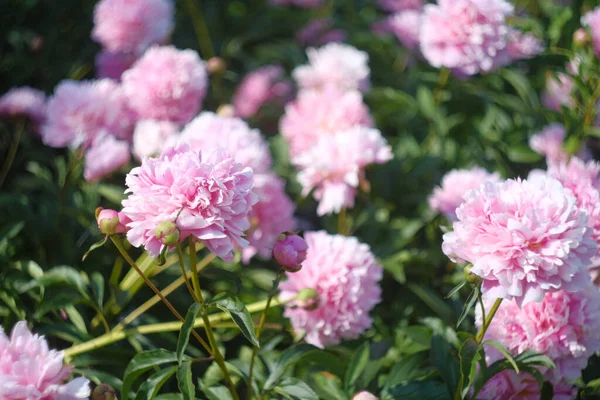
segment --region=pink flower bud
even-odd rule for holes
[[[379,398],[370,393],[366,391],[362,391],[358,393],[351,399],[354,400],[379,400]]]
[[[96,209],[96,215],[98,226],[101,232],[107,235],[113,235],[119,233],[125,233],[127,229],[126,228],[121,216],[117,211],[110,209],[104,209],[100,207]]]
[[[177,244],[179,240],[180,233],[175,223],[168,221],[159,223],[155,231],[156,238],[160,240],[163,245],[169,246],[173,246]]]
[[[585,28],[580,28],[575,31],[573,35],[573,42],[576,46],[580,47],[584,47],[588,42],[589,38],[588,33]]]
[[[226,64],[224,60],[220,57],[211,57],[211,58],[207,60],[207,62],[206,67],[210,75],[211,74],[218,74],[223,72],[226,68]]]
[[[277,241],[273,250],[273,255],[276,261],[288,272],[296,272],[300,270],[306,257],[308,246],[303,238],[294,234],[284,234],[285,236]]]
[[[105,383],[102,383],[94,389],[91,400],[116,400],[117,398],[115,389],[111,386]]]

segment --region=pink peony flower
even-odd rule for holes
[[[448,172],[443,178],[440,186],[435,187],[432,194],[428,198],[430,208],[443,214],[449,221],[453,222],[457,220],[456,213],[457,208],[463,203],[465,195],[472,189],[477,189],[485,182],[500,182],[500,177],[498,173],[490,173],[484,169],[479,167],[474,167],[471,169],[455,169]]]
[[[321,90],[327,85],[333,85],[343,91],[350,90],[356,90],[365,91],[369,89],[370,85],[369,79],[370,71],[368,64],[369,58],[367,53],[347,44],[335,43],[329,43],[319,49],[309,47],[306,52],[308,57],[309,64],[296,67],[292,73],[293,77],[301,89],[312,89]]]
[[[288,143],[291,156],[294,157],[311,148],[321,137],[334,134],[338,131],[347,129],[355,125],[373,126],[372,121],[367,107],[363,102],[360,92],[354,91],[342,92],[333,86],[327,86],[323,92],[308,90],[300,92],[296,100],[288,104],[285,109],[285,113],[280,121],[280,129],[281,133]]]
[[[88,181],[96,181],[129,163],[130,159],[129,143],[117,139],[111,135],[106,136],[98,137],[93,145],[85,152],[84,178]]]
[[[190,50],[179,50],[172,46],[153,46],[128,70],[122,76],[123,86],[132,108],[144,119],[166,120],[179,123],[187,123],[200,109],[208,87],[206,65],[198,56],[197,52]]]
[[[185,126],[178,138],[179,141],[189,144],[192,149],[199,151],[222,149],[234,157],[235,161],[246,167],[251,167],[255,174],[268,172],[272,161],[268,145],[258,129],[253,129],[243,120],[233,117],[224,117],[211,112],[203,112]]]
[[[232,103],[237,117],[248,118],[253,116],[258,112],[262,105],[276,98],[283,98],[291,96],[292,88],[290,83],[282,80],[284,73],[282,66],[271,65],[267,65],[256,70],[246,75],[235,92]]]
[[[321,18],[319,19],[314,19],[308,22],[296,35],[296,39],[303,45],[321,46],[331,42],[341,42],[345,41],[347,36],[346,32],[340,29],[333,29],[334,23],[333,19],[329,18]]]
[[[87,399],[90,395],[89,381],[81,377],[65,383],[71,373],[72,367],[63,365],[63,352],[49,349],[46,341],[43,336],[33,335],[29,330],[25,321],[21,321],[14,326],[9,339],[0,326],[0,400],[19,400],[23,399],[32,400],[66,400]]]
[[[564,150],[563,146],[564,138],[566,133],[563,125],[559,123],[553,123],[548,125],[529,139],[529,146],[536,152],[546,157],[548,165],[555,163],[568,161],[570,155]]]
[[[546,379],[553,381],[564,379],[572,380],[581,376],[581,371],[586,367],[589,357],[600,350],[600,321],[597,317],[600,312],[600,291],[588,282],[578,292],[572,293],[562,290],[546,293],[540,303],[529,303],[521,307],[514,301],[503,301],[486,332],[484,340],[496,340],[503,344],[511,354],[516,355],[528,349],[546,355],[556,363],[557,371],[549,370],[545,373]],[[490,346],[486,351],[491,360],[504,358]],[[480,308],[476,309],[476,324],[479,328],[482,323]],[[489,299],[486,303],[486,310],[491,307],[493,300]]]
[[[120,139],[129,141],[133,132],[133,126],[136,116],[128,107],[127,100],[122,89],[116,82],[109,79],[102,79],[95,81],[75,81],[65,80],[56,87],[54,94],[47,103],[47,118],[41,129],[41,133],[44,143],[52,147],[67,147],[76,148],[80,146],[86,148],[92,145],[97,137],[108,133]]]
[[[91,37],[109,51],[114,52],[128,52],[140,54],[151,45],[164,43],[173,29],[174,23],[174,8],[171,0],[101,0],[96,6],[94,14],[94,26]]]
[[[398,12],[382,21],[377,23],[372,29],[377,33],[391,33],[401,42],[403,46],[412,51],[419,49],[419,34],[421,23],[421,11],[417,10],[406,10]]]
[[[515,61],[517,60],[533,58],[543,52],[545,48],[543,42],[531,33],[523,33],[514,29],[510,31],[508,38],[508,43],[507,48],[508,54],[511,60]]]
[[[511,61],[507,51],[509,28],[505,21],[506,17],[512,15],[513,7],[507,2],[503,0],[438,0],[438,4],[427,4],[424,8],[419,40],[422,54],[431,65],[438,68],[445,67],[452,69],[462,75],[470,75],[489,72],[495,68]]]
[[[142,120],[136,124],[133,137],[133,154],[139,161],[144,157],[150,157],[159,155],[165,148],[170,139],[175,138],[179,129],[177,125],[168,121]]]
[[[572,78],[566,74],[562,73],[558,73],[555,77],[548,74],[546,81],[546,88],[542,95],[542,103],[545,107],[556,111],[560,111],[562,106],[569,108],[574,107],[574,101],[571,95],[574,87],[574,83]]]
[[[28,87],[19,87],[10,90],[0,98],[0,117],[5,118],[10,118],[23,117],[28,118],[33,122],[35,127],[38,127],[44,120],[46,116],[46,98],[44,92]]]
[[[293,216],[295,211],[295,205],[285,192],[285,182],[273,173],[262,173],[254,175],[254,192],[258,197],[258,202],[253,206],[249,216],[252,225],[247,234],[248,246],[242,250],[242,259],[246,264],[256,254],[265,259],[271,258],[273,247],[279,236],[282,232],[293,231],[296,227],[296,222]]]
[[[304,239],[296,234],[291,234],[285,233],[283,238],[280,238],[275,244],[273,250],[273,255],[276,261],[288,272],[296,272],[301,269],[301,265],[305,260],[308,247]]]
[[[365,391],[361,391],[353,396],[352,400],[379,400],[379,398],[369,392]]]
[[[103,52],[98,53],[95,59],[96,69],[97,76],[101,78],[108,78],[116,80],[120,80],[123,73],[133,65],[137,59],[137,55],[130,53],[102,51]]]
[[[590,28],[594,52],[597,57],[600,57],[600,7],[596,7],[596,8],[582,16],[581,21],[582,25],[586,26]]]
[[[309,150],[293,158],[292,162],[299,168],[298,180],[303,188],[303,196],[307,196],[315,188],[314,198],[319,200],[318,215],[322,215],[334,212],[339,213],[342,208],[350,208],[354,206],[354,198],[360,182],[364,180],[364,169],[371,164],[383,164],[392,158],[391,148],[378,130],[361,126],[356,126],[345,130],[339,131],[333,135],[323,137]]]
[[[360,243],[356,238],[339,235],[330,235],[323,231],[305,233],[304,237],[308,245],[307,257],[300,271],[287,274],[287,280],[280,284],[282,298],[291,298],[304,289],[316,290],[318,297],[318,306],[309,310],[299,307],[294,307],[294,303],[286,305],[285,316],[289,318],[295,331],[306,331],[305,340],[309,343],[322,348],[326,346],[338,344],[341,340],[358,338],[365,330],[371,327],[372,321],[368,314],[381,299],[381,290],[378,283],[382,278],[382,268],[376,261],[368,245]]]
[[[271,0],[271,4],[278,6],[295,6],[308,9],[316,8],[320,7],[324,4],[324,0]]]
[[[256,195],[252,192],[253,180],[252,169],[237,163],[223,151],[207,152],[203,157],[199,152],[191,150],[188,145],[184,144],[166,149],[159,158],[144,158],[142,165],[131,170],[126,179],[128,198],[123,201],[123,212],[131,221],[128,225],[127,237],[130,243],[136,247],[143,246],[154,258],[160,254],[162,243],[155,236],[156,227],[163,222],[174,222],[180,232],[180,242],[190,236],[203,241],[209,250],[226,261],[232,261],[234,245],[242,247],[247,246],[247,241],[241,237],[250,226],[247,216],[257,199]]]
[[[518,374],[513,370],[506,370],[494,376],[488,381],[477,395],[477,399],[484,400],[540,400],[541,396],[539,384],[533,376],[526,372],[522,371]],[[577,395],[577,389],[563,380],[558,382],[553,382],[553,400],[573,400]]]
[[[485,182],[478,190],[472,190],[465,195],[465,200],[456,211],[458,221],[453,224],[454,231],[445,234],[442,249],[453,261],[464,261],[474,264],[470,271],[483,279],[481,292],[489,298],[514,299],[519,306],[541,301],[546,293],[561,290],[572,292],[580,291],[589,280],[587,270],[597,249],[587,225],[587,212],[578,207],[575,197],[555,179],[542,177],[532,180],[508,180],[504,182]]]
[[[423,0],[378,0],[378,4],[383,10],[394,13],[403,11],[408,10],[421,10],[423,7]]]

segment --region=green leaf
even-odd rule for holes
[[[531,350],[527,350],[514,357],[514,359],[519,365],[536,366],[541,366],[551,368],[555,370],[556,366],[554,362],[547,356],[543,354],[537,353]]]
[[[189,341],[190,334],[192,330],[195,319],[201,306],[197,303],[194,303],[189,309],[186,315],[184,322],[182,326],[178,337],[176,351],[178,364],[181,365],[183,360],[185,350],[188,345]]]
[[[449,298],[456,293],[463,287],[467,284],[466,280],[457,285],[447,294],[445,298],[447,299]],[[458,324],[457,325],[458,327]]]
[[[446,387],[438,381],[428,380],[426,381],[410,382],[404,385],[396,386],[387,391],[382,398],[382,400],[392,399],[413,400],[446,400],[450,398],[447,391]]]
[[[131,361],[127,367],[124,374],[121,396],[123,400],[127,400],[132,389],[133,383],[143,374],[152,368],[162,364],[173,362],[177,362],[177,355],[173,352],[162,349],[156,349],[137,354]]]
[[[102,309],[104,301],[104,285],[105,283],[103,275],[98,272],[94,272],[91,276],[91,284],[95,300],[97,305]]]
[[[453,394],[457,389],[457,382],[459,382],[460,376],[460,367],[457,358],[456,351],[447,338],[438,334],[432,336],[431,345],[431,359],[434,366],[435,366],[446,385],[449,394]]]
[[[532,150],[528,146],[522,145],[513,145],[507,148],[506,153],[509,159],[514,162],[519,163],[533,163],[538,161],[542,158],[540,155]]]
[[[85,322],[82,316],[81,315],[73,305],[69,305],[64,308],[65,311],[67,315],[76,328],[81,332],[86,333],[88,332],[87,329]]]
[[[402,359],[392,367],[383,386],[383,391],[405,383],[409,381],[417,378],[423,375],[422,365],[427,361],[427,352],[419,352],[421,353],[416,353]]]
[[[283,351],[275,363],[267,380],[264,385],[264,389],[269,389],[279,380],[285,371],[286,368],[299,361],[312,352],[320,350],[314,346],[307,344],[298,344],[300,345],[293,346]]]
[[[274,389],[274,391],[287,397],[292,399],[307,400],[319,400],[318,395],[305,383],[299,379],[291,377],[287,377],[280,381],[278,385]]]
[[[210,303],[223,311],[227,312],[246,338],[255,346],[259,347],[260,345],[257,337],[256,336],[254,324],[250,314],[243,302],[236,297],[226,293],[219,293],[214,297]]]
[[[200,382],[200,388],[205,394],[208,400],[233,400],[231,394],[226,386],[218,385],[220,386],[213,386],[209,387]]]
[[[108,239],[108,235],[106,235],[103,239],[91,245],[89,249],[86,251],[82,257],[82,262],[83,260],[84,262],[91,252],[101,247],[106,243]]]
[[[66,266],[58,266],[49,270],[40,278],[32,281],[20,288],[19,292],[23,293],[27,291],[40,286],[45,287],[57,285],[64,285],[72,287],[76,289],[83,294],[85,293],[86,282],[80,272],[74,268]]]
[[[550,43],[554,45],[558,43],[562,36],[562,31],[564,27],[569,21],[573,15],[573,11],[567,7],[563,7],[558,15],[553,15],[552,21],[548,29],[547,33]]]
[[[455,399],[462,399],[466,397],[474,380],[475,374],[477,370],[477,363],[482,359],[480,351],[481,347],[473,338],[468,338],[462,345],[459,352],[460,364],[460,380],[455,395]]]
[[[420,86],[417,90],[416,97],[418,106],[420,111],[426,118],[430,119],[434,119],[436,114],[436,107],[433,94],[428,88],[424,86]]]
[[[510,352],[499,341],[493,340],[488,340],[484,342],[481,344],[492,346],[505,356],[505,358],[509,361],[513,368],[518,374],[519,372],[519,368],[517,363]]]
[[[479,287],[475,287],[469,296],[463,307],[461,314],[458,319],[456,326],[458,328],[462,322],[468,315],[470,311],[475,305],[477,301],[480,291]]]
[[[414,293],[418,297],[438,315],[444,322],[448,324],[452,324],[454,320],[454,313],[450,306],[445,302],[433,291],[414,284],[409,283],[405,286]]]
[[[369,361],[370,348],[369,343],[365,343],[359,347],[353,355],[347,368],[344,380],[344,387],[346,391],[350,391],[350,390],[354,385],[367,365]]]
[[[135,400],[151,400],[155,398],[158,392],[167,381],[174,375],[177,370],[177,366],[172,366],[158,371],[150,376],[140,387],[136,395]]]
[[[192,365],[191,360],[186,360],[181,363],[177,369],[177,375],[178,387],[183,396],[184,400],[195,400],[195,387],[192,380]]]
[[[348,397],[342,388],[342,383],[338,376],[322,373],[311,374],[310,378],[313,384],[311,385],[316,392],[320,399],[327,400],[347,400]]]
[[[155,400],[183,400],[183,396],[181,394],[177,393],[167,393],[165,394],[156,395]]]

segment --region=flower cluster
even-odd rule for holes
[[[477,395],[477,399],[486,400],[539,400],[541,396],[539,384],[535,377],[526,372],[517,373],[513,370],[506,370],[494,376],[488,381]],[[553,384],[553,400],[571,400],[577,397],[577,389],[565,381],[555,381]]]

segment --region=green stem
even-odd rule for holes
[[[186,0],[186,5],[190,14],[203,59],[207,60],[214,56],[214,51],[207,25],[201,9],[197,5],[194,0]]]
[[[447,68],[442,68],[440,71],[437,85],[434,91],[434,102],[436,106],[440,104],[442,91],[446,86],[450,75],[450,70]]]
[[[346,209],[344,206],[338,215],[338,233],[341,235],[346,235]]]
[[[16,131],[8,151],[7,156],[0,172],[0,187],[1,187],[8,174],[9,171],[14,161],[20,142],[24,130],[25,122],[20,120],[17,126]]]
[[[179,262],[182,274],[182,277],[190,294],[196,303],[198,300],[195,295],[194,290],[190,284],[188,280],[188,273],[185,267],[185,264],[183,252],[180,243],[177,243],[176,250],[177,248],[177,253],[179,258]]]
[[[492,307],[483,321],[482,325],[476,337],[476,341],[479,345],[481,343],[484,337],[486,332],[492,321],[503,299],[501,298],[497,298]]]

